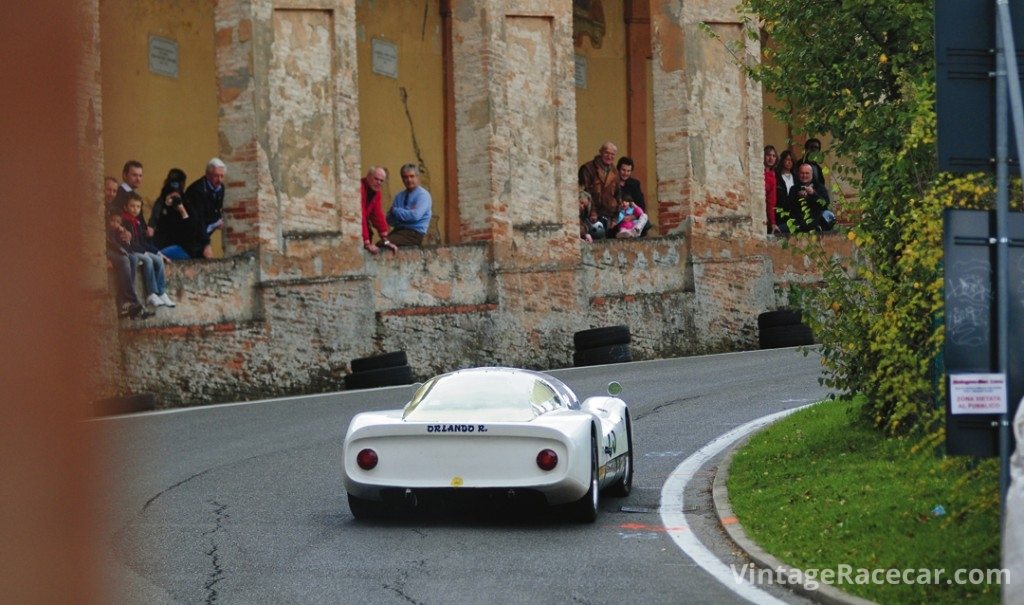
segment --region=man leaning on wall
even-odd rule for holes
[[[211,235],[217,230],[223,227],[222,211],[225,194],[224,180],[226,175],[226,164],[218,158],[212,158],[208,163],[204,175],[189,185],[185,192],[185,196],[189,214],[198,213],[205,228],[202,234],[202,258],[212,258]]]
[[[398,247],[421,246],[429,225],[432,211],[432,199],[428,191],[419,185],[419,170],[415,164],[409,163],[402,166],[400,172],[405,189],[397,194],[387,215],[387,221],[391,228],[389,236],[383,239],[379,245],[384,246],[394,245]]]
[[[389,228],[382,209],[382,196],[381,189],[387,178],[387,174],[383,167],[373,166],[368,171],[365,177],[361,181],[361,224],[364,249],[375,255],[380,253],[381,248],[373,244],[371,227],[376,230],[384,247],[397,252],[397,246],[388,240]]]

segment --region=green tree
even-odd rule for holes
[[[989,207],[994,196],[991,181],[983,175],[955,178],[936,172],[932,0],[885,2],[873,0],[743,0],[742,9],[751,15],[752,35],[767,34],[763,62],[749,71],[787,106],[775,113],[790,121],[790,107],[798,107],[799,127],[809,133],[832,135],[834,154],[840,158],[839,172],[857,184],[860,198],[852,203],[859,223],[845,235],[858,245],[854,259],[829,259],[814,236],[793,237],[790,241],[816,259],[825,277],[823,288],[803,292],[803,302],[821,342],[826,384],[845,392],[866,394],[865,420],[891,434],[922,433],[933,443],[941,442],[942,430],[937,402],[942,383],[932,364],[942,347],[941,212],[946,206]]]

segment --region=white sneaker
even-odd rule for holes
[[[166,292],[162,294],[161,293],[160,298],[164,306],[172,307],[176,307],[176,303],[171,299]]]
[[[147,299],[147,303],[155,307],[162,306],[165,304],[161,297],[154,293],[148,295]]]

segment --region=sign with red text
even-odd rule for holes
[[[1007,383],[1005,374],[996,373],[988,374],[950,374],[950,412],[955,415],[962,414],[1002,414],[1007,412]]]

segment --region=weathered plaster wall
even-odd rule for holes
[[[759,57],[759,43],[746,36],[736,11],[736,1],[711,1],[651,0],[651,14],[653,54],[655,141],[659,183],[659,209],[662,233],[702,231],[714,232],[742,230],[754,238],[761,231],[762,194],[758,194],[763,136],[761,88],[746,76],[736,61],[756,61]],[[724,46],[730,42],[740,43],[742,50],[736,58]],[[706,23],[720,38],[712,38],[699,29],[699,23]]]
[[[215,58],[219,112],[219,155],[230,167],[227,177],[224,213],[226,218],[224,231],[225,253],[230,256],[244,252],[256,251],[262,238],[267,239],[274,226],[270,220],[265,221],[257,201],[257,192],[259,185],[257,134],[255,119],[256,87],[254,72],[255,49],[253,3],[247,0],[233,2],[216,2],[214,10],[215,44]]]

